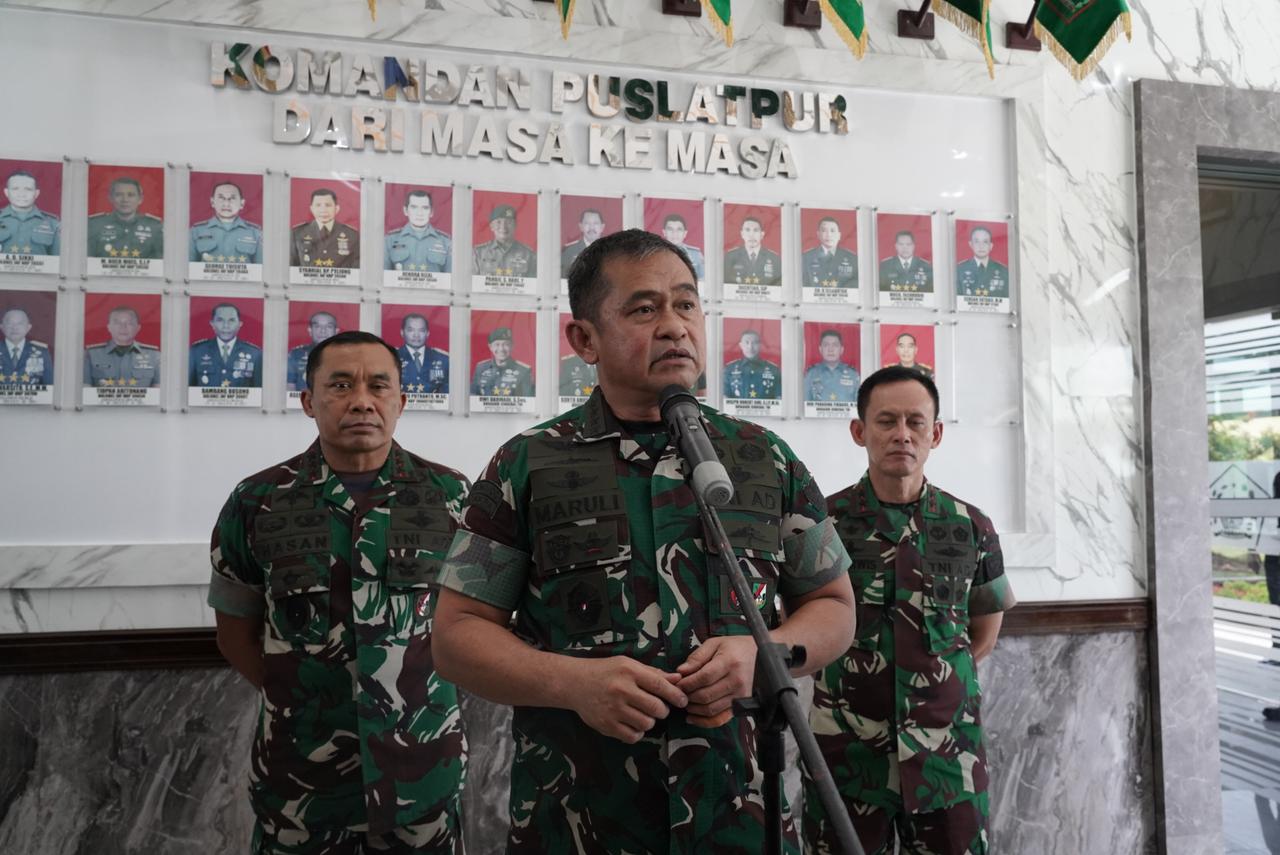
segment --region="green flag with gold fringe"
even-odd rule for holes
[[[937,0],[936,9],[938,14],[968,34],[980,41],[990,77],[994,78],[994,61],[990,20],[990,0]]]
[[[562,37],[567,40],[577,0],[555,0],[561,23]]]
[[[1068,69],[1077,80],[1081,80],[1092,72],[1122,32],[1131,42],[1132,34],[1130,13],[1125,0],[1044,0],[1037,12],[1034,26],[1036,35]]]
[[[727,46],[733,46],[733,33],[731,17],[731,0],[701,0],[702,6],[717,33],[724,39]]]
[[[867,32],[865,24],[865,13],[863,0],[821,0],[821,6],[826,18],[857,58],[861,59],[865,53],[867,45]]]

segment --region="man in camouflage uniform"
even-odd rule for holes
[[[89,217],[87,228],[87,253],[88,257],[158,259],[163,258],[163,224],[159,217],[139,212],[143,202],[143,192],[139,181],[130,177],[120,177],[111,182],[109,194],[113,210],[109,213],[95,214]]]
[[[108,322],[109,341],[88,346],[85,351],[83,385],[88,386],[114,386],[138,388],[158,387],[160,383],[161,352],[159,348],[136,340],[142,327],[137,311],[129,306],[119,306],[109,311]]]
[[[60,254],[60,223],[59,218],[38,208],[36,202],[41,193],[35,176],[23,170],[11,172],[6,178],[3,191],[8,204],[0,209],[0,253],[25,254],[55,256]]]
[[[849,572],[857,602],[857,635],[848,653],[819,672],[810,722],[867,854],[893,853],[895,831],[903,853],[914,855],[984,855],[987,851],[988,780],[983,747],[976,663],[993,649],[1004,612],[1015,604],[992,521],[976,508],[927,482],[923,465],[942,437],[937,390],[931,380],[910,369],[888,366],[865,379],[858,396],[858,415],[851,428],[855,443],[867,449],[868,471],[859,482],[827,498],[828,509],[854,562]],[[806,778],[804,824],[808,852],[838,853],[836,837],[811,782]]]
[[[537,275],[535,251],[516,239],[516,212],[513,206],[504,204],[495,206],[489,217],[489,227],[493,236],[491,240],[475,246],[473,252],[473,274],[478,275],[490,275],[520,277],[533,277]]]
[[[777,399],[781,397],[781,374],[779,366],[760,357],[761,345],[761,335],[757,330],[748,329],[741,334],[739,342],[741,357],[727,364],[724,369],[723,391],[726,398],[754,399]]]
[[[212,535],[209,604],[216,610],[219,647],[232,665],[262,693],[250,774],[250,800],[256,816],[254,855],[325,855],[362,852],[461,853],[460,800],[467,750],[454,687],[433,670],[431,630],[438,569],[450,543],[468,484],[462,474],[404,451],[391,437],[405,404],[395,350],[372,334],[352,331],[328,339],[312,350],[301,404],[317,422],[319,438],[306,452],[241,481],[225,504]]]
[[[497,327],[488,334],[487,341],[492,358],[476,363],[470,385],[470,394],[478,396],[508,396],[527,397],[535,395],[535,386],[532,371],[529,366],[512,358],[513,344],[513,333],[509,327]]]
[[[763,846],[763,810],[752,723],[732,717],[731,700],[750,693],[756,649],[726,580],[708,559],[686,468],[659,418],[658,393],[669,384],[693,387],[705,363],[705,323],[692,266],[673,244],[641,230],[626,230],[596,241],[576,261],[569,284],[573,320],[565,331],[576,352],[598,369],[599,384],[586,404],[511,439],[494,456],[472,493],[443,571],[437,654],[442,672],[477,694],[515,707],[509,853],[676,853],[759,852]],[[808,471],[783,441],[758,426],[703,408],[710,438],[723,455],[738,492],[722,513],[731,543],[767,621],[776,627],[775,594],[780,595],[790,617],[772,635],[777,642],[806,644],[811,662],[830,662],[852,639],[852,598],[845,570],[848,561]],[[786,817],[790,851],[795,852],[794,827]]]

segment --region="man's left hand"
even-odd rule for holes
[[[756,650],[754,639],[749,636],[716,636],[699,646],[676,671],[681,678],[676,686],[688,696],[687,719],[691,724],[707,728],[721,726],[733,717],[732,700],[750,696],[753,687]]]

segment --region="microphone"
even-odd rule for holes
[[[676,442],[678,449],[690,471],[689,482],[695,494],[708,506],[723,506],[731,500],[734,494],[734,487],[707,434],[696,398],[685,388],[676,383],[663,388],[659,396],[660,414]]]

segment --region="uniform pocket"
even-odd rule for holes
[[[875,571],[857,571],[850,574],[856,606],[856,632],[852,647],[870,651],[877,649],[879,641],[887,616],[887,606],[890,600],[888,589],[888,577],[886,573]]]
[[[326,643],[330,628],[330,593],[327,566],[322,569],[318,564],[328,560],[327,554],[313,556],[299,555],[275,562],[267,569],[270,582],[271,605],[268,610],[268,622],[273,638],[295,645],[322,645]]]
[[[530,626],[543,626],[541,641],[550,650],[585,650],[634,639],[637,634],[635,599],[630,576],[630,550],[626,517],[587,520],[584,524],[561,526],[539,532],[535,539],[536,572],[534,582],[534,596],[529,608]]]
[[[438,580],[439,570],[443,563],[441,559],[422,555],[401,555],[389,557],[387,568],[387,582],[390,593],[389,601],[390,623],[395,636],[418,635],[432,631],[439,589]]]

